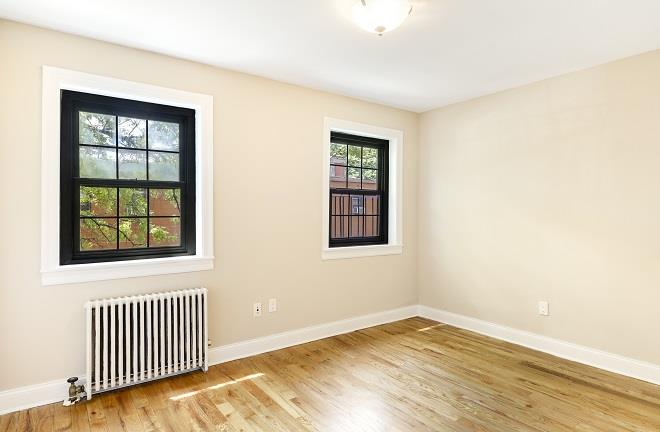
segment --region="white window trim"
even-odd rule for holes
[[[322,260],[401,254],[403,250],[402,226],[403,222],[403,131],[327,117],[324,120],[323,143],[322,194],[323,200],[322,223],[321,256]],[[384,139],[389,141],[389,173],[388,228],[388,243],[383,245],[376,245],[354,246],[329,248],[329,191],[330,137],[332,131],[347,133],[362,136]]]
[[[41,243],[41,272],[43,285],[53,285],[207,270],[213,269],[214,264],[213,247],[213,100],[212,96],[117,79],[47,66],[43,66],[42,91]],[[187,256],[69,265],[59,265],[60,167],[60,96],[63,89],[194,109],[196,133],[196,256]]]

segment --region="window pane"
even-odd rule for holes
[[[360,189],[361,185],[360,178],[360,171],[362,171],[358,168],[348,168],[348,187],[354,189]]]
[[[359,215],[364,214],[364,197],[361,195],[351,195],[351,214],[354,215]]]
[[[362,167],[367,168],[378,168],[378,153],[377,149],[365,147],[362,150]]]
[[[149,179],[152,180],[179,181],[179,155],[175,153],[168,153],[149,151]]]
[[[146,179],[146,152],[139,150],[128,150],[118,149],[119,157],[119,178],[124,179],[137,179],[142,180]]]
[[[85,147],[81,146],[79,149],[79,165],[80,177],[87,178],[107,178],[116,179],[116,151],[112,149],[96,147]]]
[[[364,227],[364,237],[377,237],[379,234],[379,230],[380,216],[365,216]]]
[[[344,194],[332,194],[331,205],[331,215],[350,215],[351,210],[350,201],[350,195]]]
[[[149,191],[149,214],[157,216],[180,216],[180,203],[181,205],[180,189],[157,189],[151,188]]]
[[[147,218],[123,218],[119,220],[119,248],[122,249],[138,248],[147,246]]]
[[[80,186],[80,216],[117,216],[117,211],[116,207],[117,203],[117,189],[115,188]]]
[[[344,166],[340,166],[330,165],[330,188],[346,188],[346,182],[347,168]]]
[[[176,217],[169,217],[161,218],[151,217],[150,220],[149,237],[150,247],[175,246],[180,246],[180,218]]]
[[[362,169],[362,189],[373,190],[378,190],[378,184],[377,180],[378,172],[377,170],[367,169]]]
[[[118,117],[119,141],[118,145],[122,147],[135,148],[146,148],[146,120],[122,117]]]
[[[149,120],[148,124],[149,132],[148,145],[149,149],[176,151],[179,151],[179,124],[173,123]]]
[[[349,216],[331,216],[330,236],[334,239],[347,238],[349,233]]]
[[[376,215],[380,214],[380,196],[365,196],[365,215]]]
[[[348,162],[350,166],[360,167],[361,165],[361,147],[357,146],[350,146],[349,144],[348,149]]]
[[[114,218],[85,218],[80,220],[80,251],[91,250],[116,249],[116,236],[117,220]]]
[[[361,216],[351,216],[349,221],[350,227],[350,237],[363,237],[364,235],[363,231],[364,223],[364,218]]]
[[[343,144],[339,144],[331,143],[331,149],[330,147],[331,157],[331,164],[342,165],[346,165],[347,159],[347,146]]]
[[[147,212],[146,189],[140,188],[119,188],[119,216],[147,216]]]
[[[79,114],[79,143],[84,144],[97,145],[116,146],[116,119],[114,115],[110,115],[85,112],[81,111]]]

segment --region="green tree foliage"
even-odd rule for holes
[[[362,151],[362,168],[377,168],[378,158],[378,151],[373,148],[364,147]]]
[[[351,166],[360,167],[361,165],[361,147],[353,146],[348,145],[348,164]]]
[[[157,150],[179,151],[179,124],[86,112],[79,112],[79,139],[81,144],[79,158],[80,176],[84,178],[115,179],[147,179],[147,153],[149,161],[148,178],[152,180],[179,180],[179,154],[161,152]],[[80,192],[80,244],[81,250],[88,250],[116,248],[118,239],[121,248],[146,247],[148,235],[150,246],[178,244],[180,230],[176,225],[180,224],[180,189],[94,187],[81,185]],[[148,201],[150,208],[147,215]]]
[[[80,208],[81,216],[90,216],[81,220],[81,250],[87,250],[115,248],[117,240],[117,222],[119,226],[119,242],[126,248],[147,247],[147,235],[151,235],[151,239],[158,245],[178,243],[179,239],[178,230],[171,233],[167,226],[177,226],[180,222],[180,189],[149,189],[151,208],[147,216],[147,190],[137,188],[111,188],[82,186],[80,196]],[[117,212],[117,189],[119,193],[119,212]]]
[[[149,121],[149,147],[152,149],[158,150],[179,151],[179,125],[175,123],[164,122],[160,121]]]
[[[130,148],[146,148],[146,120],[122,117],[117,118],[119,122],[118,126],[119,134],[119,146]]]
[[[348,166],[368,168],[377,168],[378,164],[378,151],[375,149],[367,147],[351,146],[350,145],[331,143],[330,154],[333,164],[342,165],[346,165],[348,161]]]
[[[81,144],[96,145],[115,146],[116,123],[116,119],[114,115],[108,115],[96,113],[82,112],[79,113],[79,135]]]

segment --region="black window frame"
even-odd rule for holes
[[[186,108],[171,106],[67,90],[61,90],[60,170],[60,265],[122,261],[190,255],[196,255],[196,204],[195,127],[195,110]],[[79,111],[116,115],[116,128],[118,127],[117,117],[128,117],[158,121],[179,123],[179,181],[116,179],[79,178]],[[80,251],[80,186],[144,188],[180,188],[180,246],[167,246],[87,251]],[[149,219],[147,219],[147,239],[149,236]],[[118,129],[115,129],[116,140],[119,140]],[[116,218],[120,218],[118,207]],[[146,167],[148,173],[148,152]],[[147,203],[150,198],[147,191]],[[148,209],[146,217],[150,217]]]
[[[329,187],[329,194],[328,247],[335,248],[356,246],[379,245],[388,244],[389,184],[389,140],[331,131],[330,143],[350,145],[376,149],[378,153],[376,190],[348,188],[348,168],[358,168],[351,165],[347,154],[345,167],[346,171],[346,188],[337,188]],[[360,237],[332,238],[332,228],[333,216],[337,217],[339,215],[333,215],[333,194],[362,195],[364,204],[366,196],[378,196],[380,204],[379,215],[378,236]],[[352,199],[349,197],[349,204],[352,214]],[[360,216],[358,215],[347,215],[351,221],[351,216]],[[350,224],[348,230],[349,234],[351,230]],[[362,170],[362,161],[359,168]],[[332,166],[332,160],[328,163]],[[362,214],[363,217],[370,216]],[[367,208],[365,203],[363,208]]]

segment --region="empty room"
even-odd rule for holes
[[[660,432],[660,1],[654,0],[0,0],[0,235],[0,432],[106,431],[335,432]]]

